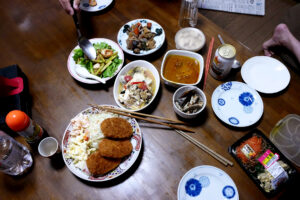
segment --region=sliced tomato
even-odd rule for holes
[[[127,74],[124,78],[125,81],[128,82],[133,78],[132,76],[128,75]]]
[[[139,83],[138,86],[139,88],[143,90],[147,90],[148,89],[146,83],[142,82],[143,83]]]

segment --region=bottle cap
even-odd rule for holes
[[[6,119],[5,118],[6,123],[10,129],[17,132],[25,130],[29,125],[30,121],[30,119],[27,114],[22,111],[18,110],[13,110],[7,114]]]

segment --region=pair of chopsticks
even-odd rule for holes
[[[190,132],[194,133],[194,131],[188,128],[183,127],[179,126],[180,125],[187,125],[187,124],[180,121],[175,120],[158,116],[141,113],[130,111],[125,110],[123,109],[107,107],[108,106],[102,106],[90,104],[89,105],[97,109],[104,110],[117,114],[121,115],[138,119],[153,123],[154,123],[170,127],[174,129],[176,129]],[[168,121],[169,123],[153,120],[144,117],[148,117],[166,121]],[[177,125],[171,124],[170,123],[170,122],[178,124],[178,125]]]
[[[175,130],[175,131],[186,139],[193,143],[193,144],[197,146],[210,155],[220,162],[226,166],[231,165],[229,166],[233,166],[233,163],[224,157],[214,151],[209,148],[192,137],[184,132],[179,130]]]
[[[210,67],[210,63],[212,51],[214,43],[214,37],[212,37],[210,42],[208,54],[206,59],[205,72],[203,87],[203,91],[205,89],[206,81],[208,73]]]

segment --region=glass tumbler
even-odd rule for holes
[[[180,28],[189,27],[194,27],[197,23],[197,4],[198,0],[182,0],[181,3],[180,13],[179,20],[179,24]]]

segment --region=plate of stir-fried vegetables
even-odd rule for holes
[[[152,20],[146,19],[137,19],[129,22],[122,26],[118,33],[117,39],[120,46],[126,53],[136,56],[144,56],[153,53],[159,49],[163,44],[165,40],[165,34],[163,28],[156,22]]]
[[[123,65],[124,61],[124,55],[122,50],[118,44],[108,39],[102,38],[95,38],[89,40],[93,45],[96,51],[96,55],[97,55],[95,60],[91,60],[86,57],[83,52],[81,48],[78,46],[75,47],[70,54],[68,60],[68,69],[73,78],[81,82],[89,84],[98,84],[99,81],[81,77],[75,71],[76,67],[81,67],[86,68],[89,73],[96,76],[100,77],[105,82],[112,78],[119,72]]]

